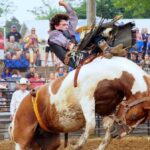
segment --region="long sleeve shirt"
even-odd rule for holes
[[[23,99],[27,94],[28,96],[29,91],[25,90],[26,91],[18,90],[13,93],[10,105],[10,111],[11,115],[14,115],[20,104]]]
[[[61,31],[56,30],[52,30],[51,32],[50,30],[49,37],[49,42],[52,43],[56,44],[62,47],[66,48],[68,44],[70,41],[70,40],[65,37]],[[69,16],[69,26],[68,30],[71,35],[74,36],[75,34],[76,27],[78,22],[78,18],[75,12],[71,7],[72,6],[67,5],[65,8],[67,12],[67,13]]]

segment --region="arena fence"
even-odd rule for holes
[[[9,88],[3,88],[5,89],[0,89],[0,93],[4,93],[0,96],[0,140],[4,139],[8,139],[9,137],[8,131],[8,127],[11,121],[10,120],[10,102],[12,94],[15,91]],[[150,136],[150,121],[148,121],[143,124],[139,125],[131,134],[132,135],[146,135]],[[103,126],[102,128],[101,117],[97,115],[96,116],[96,127],[95,132],[92,136],[96,137],[103,136],[105,132],[104,131]],[[80,136],[84,129],[77,132],[69,133],[69,137]],[[9,84],[16,83],[15,81],[7,81]]]

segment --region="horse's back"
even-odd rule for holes
[[[112,57],[111,59],[103,58],[97,58],[92,62],[82,67],[79,73],[78,80],[78,85],[82,85],[85,83],[86,87],[88,85],[94,85],[96,86],[98,82],[106,79],[111,80],[113,80],[122,76],[123,72],[127,72],[127,73],[132,75],[134,79],[133,91],[135,92],[139,90],[143,90],[142,91],[146,90],[147,86],[143,77],[146,76],[148,79],[149,77],[149,76],[146,72],[142,70],[142,68],[137,65],[137,64],[126,58],[122,57]],[[74,77],[74,72],[72,77]]]

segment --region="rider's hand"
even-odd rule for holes
[[[61,6],[65,6],[66,4],[67,3],[63,0],[59,0],[59,5]]]

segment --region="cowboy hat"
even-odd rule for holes
[[[21,78],[18,82],[18,84],[28,84],[28,79],[24,78]]]

